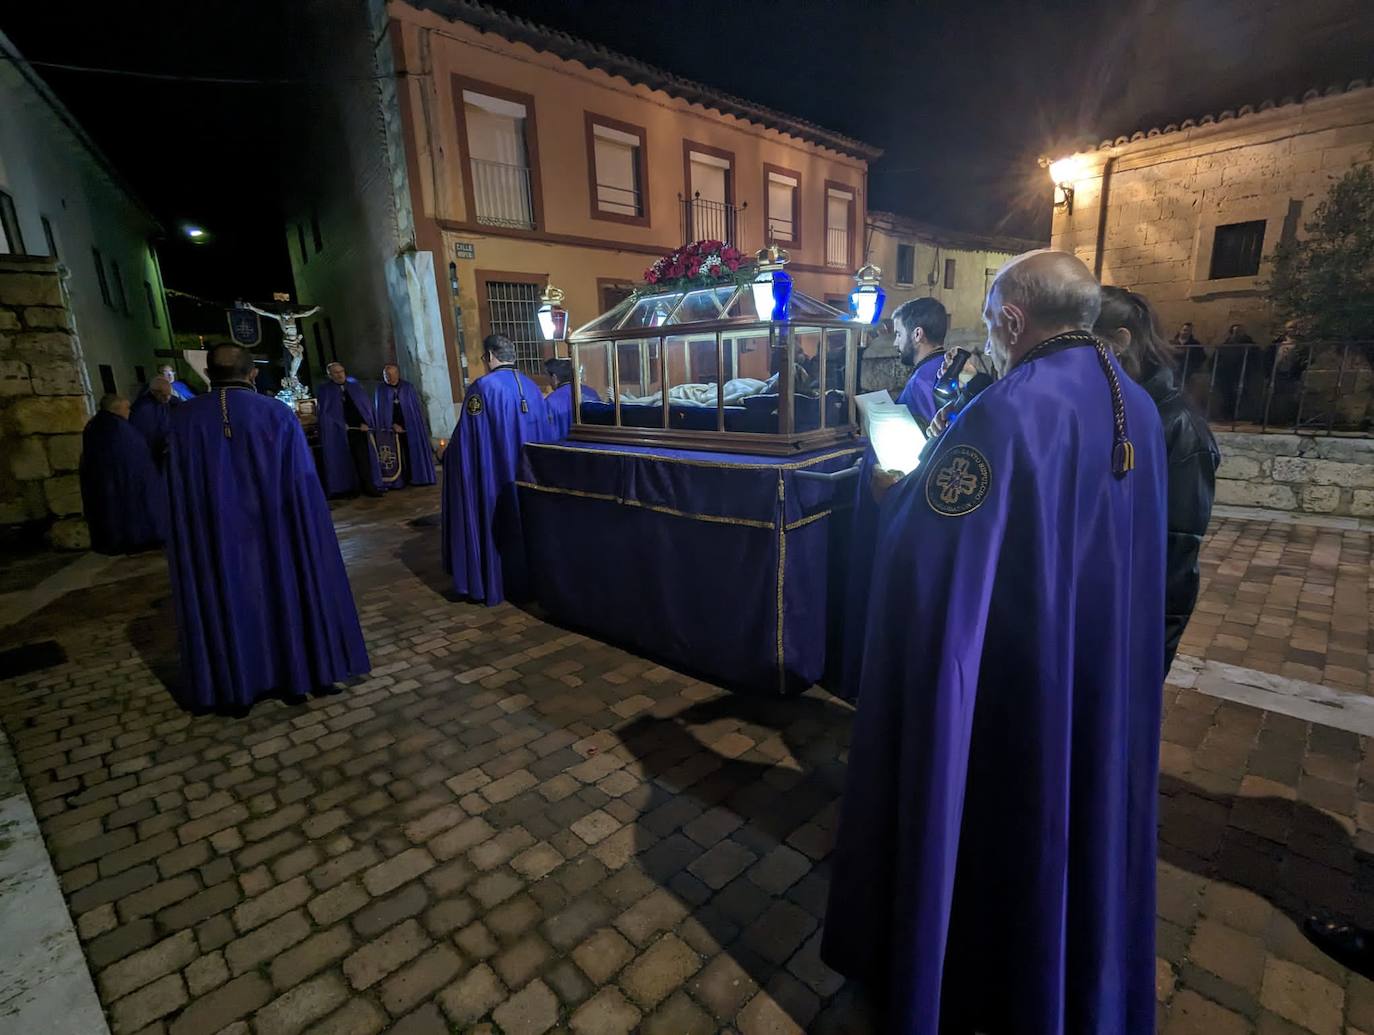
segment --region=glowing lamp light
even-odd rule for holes
[[[790,296],[792,291],[792,279],[783,267],[789,260],[788,254],[774,245],[759,251],[756,256],[756,275],[751,287],[755,307],[758,318],[773,321],[786,321],[789,317]]]
[[[185,224],[182,229],[185,236],[195,243],[201,244],[205,243],[209,240],[209,236],[206,230],[199,226],[192,224]]]
[[[1041,165],[1047,168],[1051,180],[1054,186],[1054,207],[1071,214],[1072,210],[1075,183],[1082,175],[1083,169],[1080,157],[1076,155],[1052,161],[1042,158]]]
[[[553,342],[560,342],[565,340],[568,322],[568,312],[563,306],[564,292],[551,284],[546,287],[541,300],[542,304],[536,312],[543,340]]]
[[[876,324],[881,317],[886,297],[880,282],[881,270],[870,263],[861,268],[855,276],[856,286],[850,295],[851,318],[858,323],[869,325]]]

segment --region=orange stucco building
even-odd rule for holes
[[[535,311],[546,283],[563,289],[573,326],[591,319],[623,296],[657,257],[690,240],[718,237],[748,252],[774,241],[792,254],[790,270],[799,289],[822,299],[846,297],[864,255],[867,162],[880,154],[867,144],[672,75],[590,43],[463,0],[373,1],[341,20],[334,5],[305,3],[306,31],[334,82],[309,101],[310,144],[288,190],[287,230],[299,300],[323,307],[307,327],[315,367],[339,357],[365,379],[391,352],[425,396],[436,434],[446,434],[467,379],[480,373],[480,340],[495,330],[514,339],[526,370],[543,372]]]

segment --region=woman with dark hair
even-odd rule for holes
[[[1196,603],[1200,581],[1198,555],[1209,522],[1215,490],[1215,474],[1221,455],[1205,419],[1175,384],[1173,350],[1165,340],[1152,307],[1143,296],[1117,287],[1103,286],[1101,312],[1093,330],[1112,346],[1127,373],[1149,393],[1159,412],[1166,440],[1168,464],[1168,524],[1165,595],[1165,628],[1166,672],[1172,663],[1182,635]]]

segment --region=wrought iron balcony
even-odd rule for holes
[[[679,195],[682,219],[682,234],[683,244],[701,240],[717,240],[743,251],[749,250],[745,240],[747,202],[737,205],[714,201],[702,198],[699,192],[686,199]]]
[[[476,223],[518,229],[535,229],[534,210],[530,168],[474,158],[470,160]]]

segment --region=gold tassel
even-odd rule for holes
[[[1123,439],[1116,444],[1113,454],[1113,469],[1115,474],[1122,475],[1134,469],[1135,464],[1133,444],[1127,439]]]
[[[232,438],[232,431],[231,426],[225,425],[223,431],[224,429],[224,436],[227,438]]]

